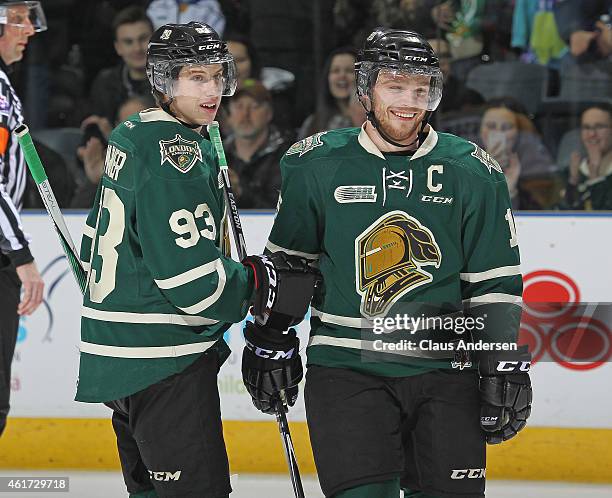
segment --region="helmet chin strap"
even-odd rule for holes
[[[424,129],[427,125],[433,111],[427,111],[421,123],[420,131],[417,133],[417,137],[411,143],[407,144],[401,144],[395,141],[385,133],[380,125],[380,123],[376,117],[372,105],[372,109],[368,111],[366,109],[366,117],[372,124],[376,129],[380,135],[385,141],[394,146],[404,148],[412,146],[416,143],[420,145],[425,140],[426,136]]]
[[[196,124],[190,124],[185,122],[177,117],[175,113],[171,111],[170,106],[173,102],[173,98],[171,97],[168,102],[160,103],[160,106],[165,112],[173,117],[183,125],[191,129],[196,129],[201,127],[204,125]]]

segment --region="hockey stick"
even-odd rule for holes
[[[224,186],[224,194],[230,210],[230,221],[237,250],[238,256],[241,261],[247,256],[246,244],[237,207],[229,178],[228,166],[220,134],[218,122],[214,121],[206,127],[218,157]],[[285,407],[286,401],[283,399],[279,399],[275,407],[275,413],[287,462],[294,491],[296,498],[305,498],[291,436],[285,412]]]
[[[241,262],[247,255],[246,245],[238,211],[230,181],[228,166],[223,147],[219,130],[219,123],[214,121],[206,127],[217,154],[219,161],[224,188],[224,195],[230,211],[229,216],[238,255],[238,258]]]
[[[33,143],[28,127],[23,124],[15,128],[15,133],[24,154],[25,159],[31,174],[37,186],[46,209],[53,223],[54,228],[58,235],[69,265],[80,289],[83,294],[86,285],[87,273],[83,267],[68,229],[56,199],[52,190],[42,163]]]

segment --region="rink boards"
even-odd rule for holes
[[[569,303],[553,310],[533,308],[538,319],[525,325],[523,334],[536,348],[539,360],[532,373],[536,399],[529,427],[518,438],[489,450],[488,476],[503,478],[571,480],[593,482],[612,482],[612,397],[608,396],[612,372],[609,360],[611,343],[610,322],[593,321],[583,328],[571,302],[610,302],[612,274],[609,253],[612,242],[612,215],[517,215],[516,224],[521,252],[526,295],[536,300],[556,300]],[[23,224],[33,240],[32,249],[46,282],[45,304],[32,316],[22,319],[13,369],[11,418],[5,435],[0,441],[0,467],[27,468],[116,468],[118,464],[108,410],[102,405],[75,403],[73,399],[78,366],[79,316],[80,294],[68,271],[59,245],[44,213],[24,215]],[[219,381],[227,443],[234,472],[281,472],[285,468],[276,427],[271,418],[256,411],[242,385],[240,373],[241,326],[234,326],[225,337],[234,352],[221,371]],[[243,213],[243,222],[249,250],[256,253],[262,250],[273,221],[273,213]],[[301,398],[291,412],[295,442],[304,472],[314,471],[305,422],[303,402]],[[69,228],[78,240],[86,216],[81,213],[67,216]],[[577,327],[590,348],[580,356],[581,346],[568,342],[569,333]],[[307,328],[303,323],[299,328],[302,344],[306,344]],[[553,328],[562,332],[551,336],[548,332]]]

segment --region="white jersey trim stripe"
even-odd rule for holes
[[[460,279],[469,282],[474,283],[496,278],[501,277],[517,275],[521,275],[521,270],[519,264],[514,266],[507,266],[495,268],[485,271],[481,272],[467,273],[460,273]]]
[[[80,341],[80,352],[101,356],[124,358],[134,358],[145,359],[160,358],[177,357],[200,353],[205,351],[215,344],[216,341],[169,346],[151,347],[128,347],[103,345]]]
[[[319,254],[315,254],[298,251],[284,248],[273,243],[268,240],[265,247],[271,252],[284,252],[290,255],[300,256],[310,260],[319,260]]]
[[[191,269],[185,272],[166,279],[155,280],[155,282],[160,289],[170,289],[178,287],[215,272],[217,263],[221,260],[217,259],[205,264]]]
[[[326,323],[354,328],[367,329],[374,328],[374,322],[370,319],[363,317],[359,318],[342,316],[325,313],[311,306],[311,316],[318,318],[323,322]],[[437,318],[444,319],[457,317],[462,315],[461,310],[453,313],[448,313],[431,317],[432,319]],[[415,332],[419,330],[423,330],[427,328],[427,322],[420,323],[416,328],[409,329],[411,332]],[[386,327],[385,332],[391,332],[395,330],[402,330],[406,331],[408,329],[397,327]]]
[[[118,312],[97,310],[83,306],[82,311],[82,317],[97,320],[110,322],[127,323],[152,324],[167,324],[187,326],[195,326],[212,325],[218,323],[218,321],[202,317],[187,316],[174,314],[164,314],[160,313],[146,314],[127,312]]]
[[[464,306],[472,307],[486,304],[507,303],[521,305],[522,301],[522,297],[510,294],[500,293],[491,293],[464,299],[462,302]]]
[[[196,314],[201,312],[215,303],[220,297],[224,289],[226,281],[226,272],[220,259],[215,260],[215,269],[218,274],[218,280],[217,287],[213,294],[199,302],[189,307],[179,308],[186,313],[191,314]]]
[[[95,237],[96,229],[95,227],[92,227],[86,224],[85,224],[83,228],[83,235],[88,237],[88,238],[92,239]]]
[[[378,353],[382,353],[405,356],[432,359],[448,359],[454,356],[453,352],[443,351],[428,351],[416,349],[403,351],[404,350],[389,350],[376,346],[377,341],[373,341],[357,339],[335,337],[319,335],[315,335],[310,338],[308,346],[325,346],[340,347]]]
[[[362,328],[367,325],[370,329],[372,326],[368,320],[364,318],[349,317],[336,315],[323,312],[311,306],[311,316],[319,318],[323,322],[343,326],[355,328]]]

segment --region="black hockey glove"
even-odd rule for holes
[[[513,437],[524,428],[531,411],[532,395],[531,381],[529,375],[531,356],[526,346],[520,346],[517,351],[484,354],[480,356],[479,361],[481,408],[481,426],[486,434],[486,439],[489,444],[498,444]]]
[[[317,282],[320,277],[320,272],[308,265],[308,261],[302,257],[288,255],[283,252],[277,252],[269,255],[248,256],[242,262],[253,269],[255,276],[255,290],[252,313],[257,323],[278,331],[285,331],[291,326],[301,322],[308,308]]]
[[[261,326],[251,322],[247,322],[244,332],[246,344],[243,351],[242,364],[242,371],[243,381],[251,397],[256,408],[264,413],[275,413],[275,406],[280,399],[284,405],[293,406],[298,396],[298,385],[303,376],[302,362],[299,353],[299,341],[293,328],[284,333]]]

